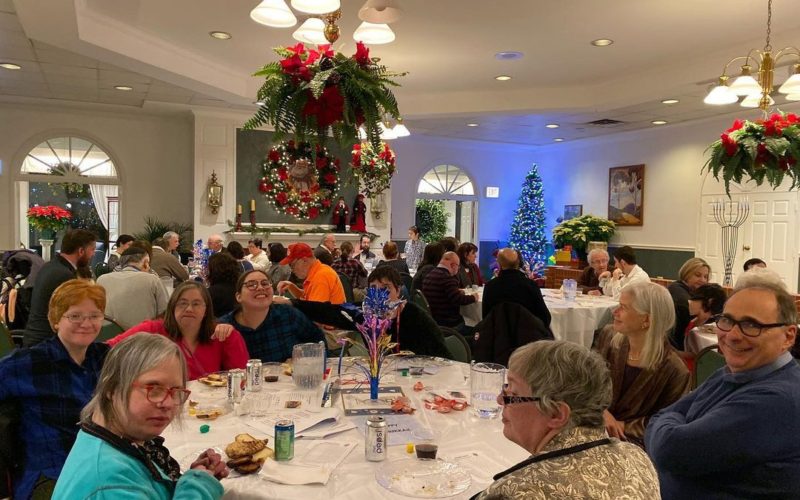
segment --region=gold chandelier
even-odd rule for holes
[[[797,60],[793,67],[792,74],[779,88],[778,92],[786,94],[786,99],[792,101],[800,101],[800,50],[794,47],[785,47],[773,55],[771,43],[772,0],[768,0],[768,6],[766,42],[762,50],[753,49],[745,56],[740,56],[733,59],[726,64],[716,86],[707,95],[704,100],[705,104],[718,105],[731,104],[737,102],[740,96],[745,96],[741,103],[743,107],[759,108],[765,111],[776,102],[770,95],[773,91],[775,66],[779,60],[785,56],[794,56]],[[729,84],[728,68],[733,62],[744,60],[739,76]]]

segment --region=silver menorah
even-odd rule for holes
[[[738,237],[739,229],[749,216],[750,208],[749,200],[746,197],[738,201],[732,201],[716,200],[712,202],[712,212],[715,220],[721,228],[721,234],[722,252],[725,272],[723,286],[732,286],[732,270],[738,245]]]

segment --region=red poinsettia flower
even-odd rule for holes
[[[277,194],[275,198],[277,203],[280,205],[284,205],[288,202],[288,198],[286,194],[287,193],[281,192]]]
[[[326,57],[333,58],[335,54],[332,48],[331,49],[331,44],[322,44],[317,46],[317,50],[318,50],[320,55]]]
[[[323,176],[323,181],[327,184],[331,185],[335,184],[336,180],[336,175],[332,173],[328,173]]]
[[[325,199],[321,201],[322,206],[327,209],[328,208],[330,208],[331,204],[331,200],[329,199]]]
[[[770,120],[764,123],[765,131],[764,130],[765,136],[780,136],[782,133],[782,129],[780,120]]]
[[[323,156],[318,156],[316,162],[316,168],[321,170],[321,169],[325,168],[328,164],[328,160],[327,158]]]
[[[732,157],[738,149],[738,145],[735,140],[731,139],[727,133],[724,133],[720,136],[727,155]]]
[[[310,192],[313,194],[317,193],[320,190],[319,185],[316,184],[312,186],[311,185]]]
[[[280,168],[278,171],[278,176],[281,181],[284,181],[288,179],[288,173],[286,169],[284,168]]]
[[[273,149],[271,149],[268,155],[268,159],[272,162],[278,162],[280,159],[280,154],[277,150]]]
[[[356,52],[353,57],[359,65],[364,66],[370,64],[369,49],[361,42],[357,42]]]
[[[299,209],[295,206],[291,206],[286,208],[286,212],[291,215],[296,215],[299,213]]]
[[[295,55],[289,57],[280,61],[281,67],[284,73],[289,74],[296,74],[301,67],[304,67],[303,63],[299,56],[295,54]]]
[[[741,129],[744,125],[744,121],[737,119],[730,128],[726,130],[726,133],[730,133],[737,130]]]
[[[293,46],[287,47],[286,48],[287,50],[297,55],[302,55],[306,53],[306,49],[303,43],[299,43]]]
[[[785,116],[786,121],[790,124],[794,124],[798,123],[799,120],[797,115],[792,113],[790,113]]]
[[[312,219],[317,217],[319,214],[319,209],[315,207],[311,207],[308,211],[308,217]]]
[[[302,112],[304,116],[316,116],[317,120],[317,125],[323,129],[342,119],[344,108],[344,99],[337,86],[332,86],[325,88],[319,99],[314,98],[309,91],[309,96]]]
[[[265,193],[269,191],[268,187],[267,189],[267,184],[265,181],[261,181],[259,184],[259,188],[258,188],[260,192]]]

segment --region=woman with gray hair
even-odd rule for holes
[[[219,454],[210,449],[203,452],[182,475],[179,465],[169,454],[159,434],[179,415],[190,393],[186,388],[187,369],[179,348],[166,337],[143,334],[127,339],[114,348],[106,359],[93,397],[81,412],[81,429],[65,464],[54,493],[53,499],[114,498],[124,497],[158,499],[181,498],[213,499],[223,497],[223,488],[218,480],[228,476],[228,470]]]
[[[514,498],[535,499],[568,498],[603,498],[660,499],[657,475],[647,455],[639,447],[606,437],[603,425],[603,412],[611,401],[612,389],[608,370],[603,359],[580,345],[565,341],[542,341],[525,345],[514,352],[509,360],[508,383],[497,398],[502,407],[503,436],[532,453],[531,457],[509,469],[494,476],[495,481],[484,491],[473,497],[481,500]]]
[[[604,413],[605,424],[609,435],[643,446],[644,431],[650,416],[673,403],[689,391],[691,379],[687,367],[669,343],[668,337],[675,320],[674,307],[669,293],[663,286],[650,282],[637,282],[624,287],[621,292],[619,306],[614,312],[613,329],[604,329],[598,340],[598,351],[609,364],[613,389],[613,394],[610,406]]]

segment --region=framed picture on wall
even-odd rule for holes
[[[583,215],[583,205],[564,205],[564,215],[562,219],[567,220]]]
[[[637,165],[614,167],[609,169],[608,210],[608,219],[621,226],[643,226],[643,208],[645,173],[645,164]]]

